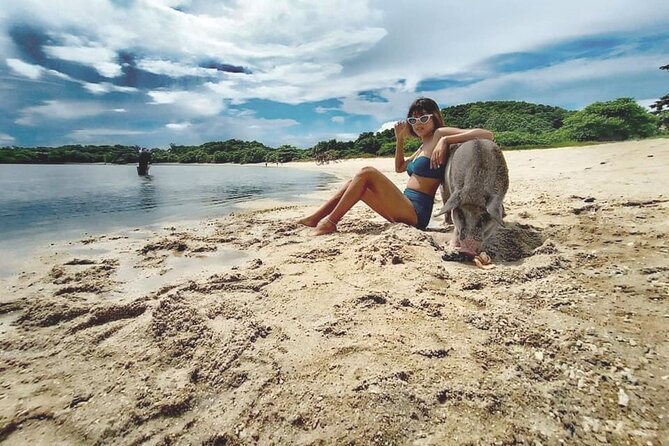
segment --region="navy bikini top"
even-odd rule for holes
[[[423,177],[439,179],[443,179],[445,170],[445,165],[440,166],[436,169],[430,169],[430,158],[425,156],[417,156],[416,158],[407,164],[406,170],[409,176],[413,175],[414,173],[419,176]]]

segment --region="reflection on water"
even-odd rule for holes
[[[254,197],[259,197],[263,195],[263,189],[249,185],[231,185],[227,187],[218,187],[212,190],[212,194],[203,200],[206,205],[220,206],[221,205],[239,203]]]
[[[131,227],[152,225],[172,221],[220,216],[229,213],[237,204],[255,199],[266,198],[289,201],[300,195],[324,188],[334,178],[322,173],[271,167],[218,165],[186,166],[153,165],[150,176],[138,176],[134,165],[0,165],[0,244],[9,240],[43,238],[41,239],[65,238],[66,234],[94,233]]]
[[[139,203],[141,209],[151,209],[157,207],[156,192],[154,186],[153,188],[152,179],[150,175],[145,175],[147,176],[140,177],[142,181],[140,182],[139,197]]]

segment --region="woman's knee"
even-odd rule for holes
[[[367,179],[375,175],[378,175],[379,171],[375,168],[370,166],[365,166],[367,167],[364,167],[358,172],[356,176],[359,178]]]

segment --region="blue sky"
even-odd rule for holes
[[[191,144],[234,138],[259,141],[274,148],[285,143],[305,148],[326,139],[353,140],[361,132],[378,130],[405,116],[409,104],[420,95],[434,98],[442,107],[483,100],[519,100],[578,109],[595,102],[630,96],[645,106],[669,91],[669,73],[658,68],[669,63],[669,0],[563,0],[559,2],[520,1],[405,0],[222,0],[1,0],[0,21],[0,145],[125,144],[166,148],[170,143]]]

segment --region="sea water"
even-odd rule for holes
[[[29,247],[49,241],[72,239],[85,234],[95,234],[135,227],[147,227],[173,222],[223,216],[231,212],[242,203],[266,198],[286,202],[298,202],[300,195],[327,188],[334,178],[324,173],[275,166],[251,165],[151,165],[149,177],[138,176],[135,165],[83,165],[0,165],[0,257],[3,249],[14,252],[22,246]]]

